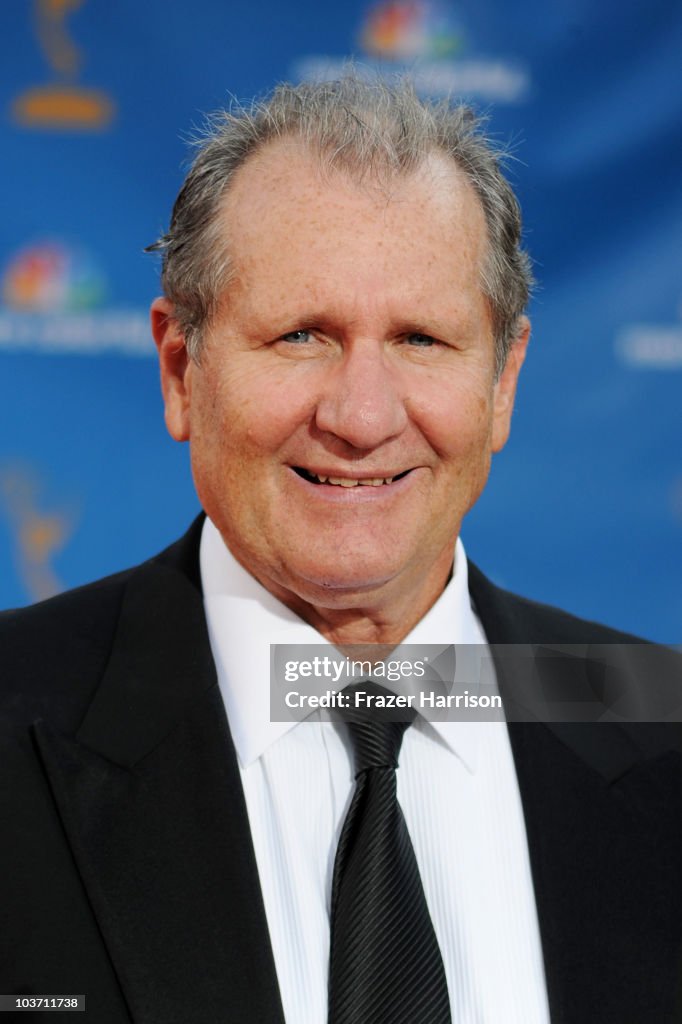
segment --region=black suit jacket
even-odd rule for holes
[[[209,647],[198,572],[199,520],[180,542],[143,566],[19,612],[4,614],[0,627],[1,738],[0,993],[85,994],[88,1018],[97,1024],[283,1024],[281,1005],[239,773]],[[553,1024],[660,1024],[682,1020],[680,983],[682,942],[682,825],[680,741],[678,727],[548,726],[536,723],[509,725],[524,810]],[[470,590],[490,642],[607,643],[631,639],[498,590],[471,566]]]

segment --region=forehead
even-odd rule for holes
[[[446,289],[454,294],[480,292],[480,271],[486,244],[486,224],[480,201],[462,171],[442,154],[431,154],[416,170],[401,174],[365,174],[359,180],[340,170],[331,169],[296,140],[288,139],[269,144],[240,168],[223,203],[219,227],[235,273],[229,293],[243,286],[251,292],[281,283],[284,301],[293,286],[314,291],[372,292],[387,295],[391,291],[420,289],[428,279],[432,288]]]

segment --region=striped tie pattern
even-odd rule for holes
[[[333,875],[328,1024],[451,1024],[447,986],[442,959],[428,909],[410,837],[397,798],[396,768],[403,735],[410,722],[377,720],[377,712],[359,714],[346,712],[345,716],[354,748],[356,786],[338,845]]]

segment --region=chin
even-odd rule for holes
[[[293,588],[303,599],[312,603],[326,603],[330,606],[349,607],[348,603],[354,595],[360,598],[373,592],[389,583],[398,573],[397,567],[387,566],[386,561],[374,564],[370,560],[356,555],[352,565],[345,566],[338,561],[327,566],[318,562],[313,565],[299,566],[296,575],[297,585]]]

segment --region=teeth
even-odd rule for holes
[[[377,487],[385,484],[389,484],[393,481],[393,477],[385,478],[371,478],[359,480],[346,478],[329,477],[317,474],[314,474],[321,483],[328,483],[333,485],[345,487],[366,486],[372,486]]]

